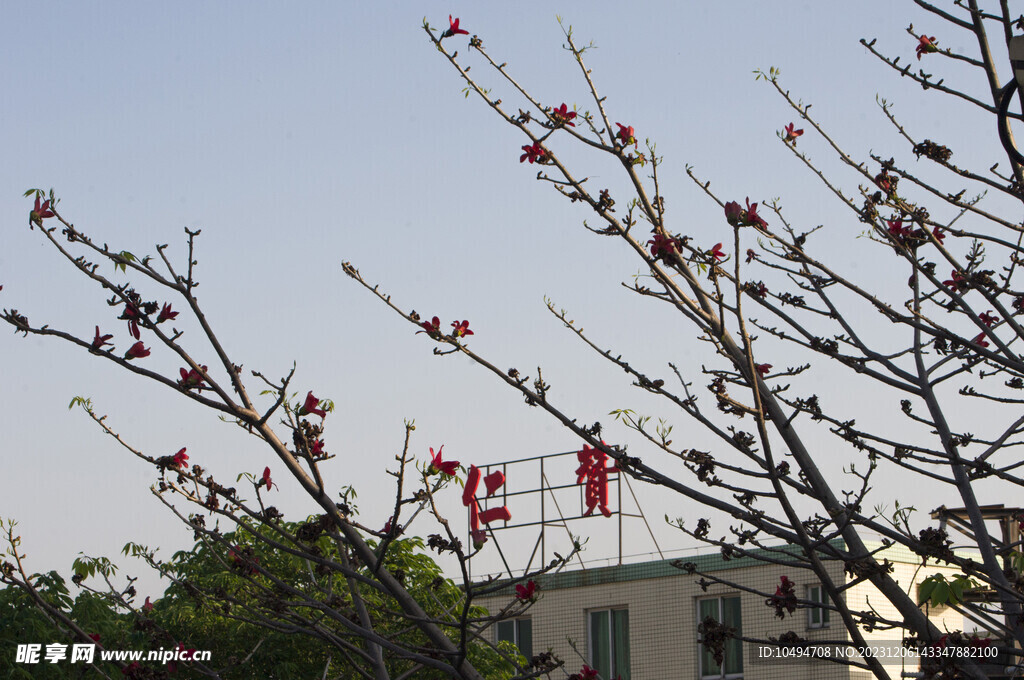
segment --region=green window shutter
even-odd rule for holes
[[[525,658],[529,660],[533,657],[532,642],[532,620],[528,618],[523,618],[516,621],[518,636],[518,647]]]
[[[612,610],[613,624],[613,667],[610,678],[620,677],[624,680],[630,680],[631,676],[630,671],[629,614],[628,609]]]
[[[497,627],[497,638],[498,642],[505,641],[515,644],[515,622],[511,620],[499,621]]]
[[[735,628],[737,638],[742,635],[741,614],[741,601],[739,596],[722,598],[723,624]],[[724,665],[726,674],[743,673],[742,641],[736,638],[732,638],[726,641]]]
[[[609,610],[590,612],[590,632],[591,658],[592,666],[605,678],[614,677],[611,673],[610,629]]]

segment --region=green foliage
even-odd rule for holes
[[[92,411],[92,406],[91,399],[79,396],[74,396],[69,404],[68,409],[70,410],[76,406],[81,406],[87,411]]]
[[[192,550],[176,553],[167,566],[178,584],[172,585],[154,609],[154,619],[173,630],[188,630],[187,646],[214,650],[218,659],[242,659],[251,654],[250,662],[225,674],[224,678],[265,678],[320,677],[329,664],[328,677],[343,672],[346,662],[337,651],[315,637],[270,631],[238,619],[256,611],[269,615],[266,592],[259,587],[269,585],[263,576],[254,577],[255,585],[231,570],[229,557],[221,550],[198,542]],[[316,564],[283,552],[271,550],[248,533],[240,531],[224,537],[241,552],[251,549],[259,564],[281,580],[305,594],[311,603],[324,602],[347,618],[358,620],[349,585],[341,575],[318,568]],[[385,565],[433,617],[445,618],[448,611],[458,615],[462,591],[450,580],[444,578],[438,565],[424,552],[420,538],[394,540],[389,547]],[[392,614],[401,608],[376,589],[363,586],[360,591],[373,618],[376,632],[407,647],[427,646],[427,640],[402,617]],[[301,597],[288,595],[294,611],[334,635],[345,637],[357,649],[365,649],[365,642],[352,636],[342,624],[320,614],[316,604],[301,606]],[[474,644],[469,655],[472,663],[489,678],[511,677],[511,669],[493,650]],[[324,558],[338,562],[342,559],[332,538],[323,535],[312,543]],[[385,650],[385,658],[393,678],[413,668],[412,664]],[[445,675],[422,669],[414,677],[440,680]],[[227,596],[214,600],[197,594],[196,589],[205,592],[219,590]],[[280,526],[292,534],[298,531],[301,523],[286,523]],[[254,530],[272,534],[274,530],[265,527]]]
[[[93,558],[84,555],[75,559],[72,567],[76,575],[81,578],[88,578],[98,574],[108,578],[114,575],[118,568],[105,557]]]
[[[335,647],[302,630],[314,622],[321,630],[346,639],[356,650],[365,650],[365,642],[352,634],[343,624],[323,614],[324,604],[353,621],[359,621],[347,579],[313,562],[269,547],[246,529],[223,535],[232,550],[273,573],[276,578],[303,595],[289,594],[265,576],[245,574],[244,563],[234,561],[225,547],[199,541],[189,550],[179,552],[161,566],[174,581],[149,612],[127,610],[112,597],[83,592],[73,599],[63,578],[56,572],[35,576],[31,580],[48,603],[65,613],[87,633],[99,633],[104,648],[114,650],[149,650],[174,648],[180,641],[188,648],[212,651],[211,663],[225,680],[322,677],[326,668],[328,677],[361,677]],[[0,589],[0,648],[11,651],[0,655],[0,678],[79,678],[84,664],[14,664],[16,644],[69,642],[70,635],[44,615],[19,588]],[[461,610],[462,593],[425,551],[419,538],[403,538],[390,543],[384,564],[431,616],[457,623]],[[359,587],[377,633],[407,648],[430,647],[422,633],[399,614],[398,604],[373,587],[363,585]],[[487,678],[501,680],[514,677],[512,666],[486,644],[472,643],[468,655],[471,663]],[[81,556],[74,563],[75,579],[114,575],[117,567],[107,559]],[[412,663],[385,649],[385,659],[393,678],[411,670],[417,679],[442,680],[446,675],[429,669],[414,670]],[[335,541],[323,534],[311,543],[323,558],[336,562],[344,560]],[[123,553],[152,560],[152,549],[128,542]],[[205,677],[184,665],[179,665],[175,680]],[[274,527],[252,527],[252,531],[280,540]],[[278,631],[256,625],[245,619],[275,620]],[[276,526],[294,535],[304,523],[282,523]],[[121,677],[120,670],[112,665],[103,669],[112,677]],[[457,624],[448,629],[453,640],[457,640]],[[474,607],[472,617],[486,614]]]
[[[755,69],[753,72],[756,81],[764,80],[770,82],[775,82],[781,74],[781,70],[775,67],[770,67],[767,73],[760,69]]]
[[[9,587],[0,590],[0,666],[0,679],[39,679],[43,680],[86,677],[80,673],[86,666],[80,663],[72,664],[66,661],[57,663],[15,664],[15,654],[18,644],[39,644],[68,643],[69,638],[64,629],[46,616],[34,603],[31,597],[19,588]],[[100,635],[102,643],[112,649],[126,649],[141,648],[146,643],[139,634],[132,634],[130,619],[118,613],[105,598],[89,592],[82,592],[75,598],[71,597],[64,579],[56,572],[32,576],[31,582],[40,596],[48,603],[64,612],[85,631]],[[120,670],[110,664],[100,666],[112,677],[120,677]]]
[[[114,254],[111,256],[115,261],[115,270],[120,269],[121,273],[126,273],[127,268],[127,264],[137,261],[134,255],[128,251],[121,251],[120,253]]]
[[[918,599],[920,604],[927,602],[932,606],[951,605],[960,605],[963,601],[965,591],[971,588],[975,588],[979,585],[968,577],[962,574],[955,574],[950,581],[943,574],[935,574],[924,579],[919,588]]]
[[[1012,561],[1013,569],[1019,573],[1024,573],[1024,553],[1015,550],[1010,552]]]

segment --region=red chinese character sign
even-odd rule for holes
[[[648,532],[629,532],[625,537],[629,549],[642,550],[644,555],[662,554],[626,476],[621,474],[605,451],[585,446],[582,450],[469,467],[461,502],[467,510],[469,540],[477,550],[493,539],[489,546],[474,557],[473,572],[514,576],[546,563],[550,555],[568,554],[576,545],[590,539],[585,555],[573,559],[577,567],[586,569],[587,563],[598,564],[623,563],[623,520],[642,519]],[[585,518],[597,523],[586,528],[573,526]]]
[[[596,506],[606,518],[612,514],[608,507],[608,473],[618,471],[614,465],[608,466],[608,454],[598,449],[593,449],[585,445],[583,450],[579,451],[577,455],[580,465],[576,471],[577,477],[577,484],[586,483],[586,490],[585,499],[587,509],[584,515],[588,516],[592,514]]]
[[[480,510],[476,495],[481,477],[481,471],[475,465],[471,465],[467,477],[462,499],[463,505],[469,508],[470,514],[470,536],[475,549],[479,549],[487,540],[487,533],[480,525],[487,525],[496,520],[501,520],[507,523],[511,520],[511,515],[506,505],[491,507],[484,511]],[[505,482],[504,472],[495,471],[484,478],[486,497],[490,498]]]

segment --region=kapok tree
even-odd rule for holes
[[[52,321],[37,325],[15,308],[4,309],[1,317],[19,333],[62,341],[89,359],[97,358],[199,405],[250,435],[265,457],[254,469],[230,472],[233,485],[189,453],[187,442],[169,443],[164,451],[147,452],[135,446],[87,396],[75,397],[71,406],[78,406],[131,457],[155,468],[154,496],[192,532],[205,564],[218,563],[222,572],[214,578],[198,578],[177,557],[166,562],[148,547],[131,542],[124,550],[144,560],[170,582],[169,597],[191,597],[200,609],[248,626],[306,636],[323,644],[325,677],[405,678],[411,676],[473,679],[516,676],[524,666],[515,652],[497,649],[484,632],[497,621],[519,613],[533,601],[531,597],[510,597],[507,609],[490,614],[473,605],[474,599],[497,589],[492,579],[470,583],[468,561],[489,546],[488,524],[511,516],[507,507],[494,505],[477,513],[479,499],[495,494],[504,481],[488,476],[480,490],[480,471],[469,465],[462,501],[476,517],[472,545],[464,546],[437,503],[437,494],[449,492],[465,469],[439,447],[418,459],[411,446],[414,425],[406,423],[404,444],[389,472],[396,480],[392,514],[365,524],[358,514],[352,488],[331,488],[321,470],[335,459],[328,432],[333,402],[292,386],[295,368],[276,380],[259,371],[243,372],[241,361],[228,353],[196,297],[199,270],[195,245],[200,232],[187,230],[187,258],[177,266],[162,244],[150,258],[98,244],[59,212],[57,195],[32,188],[24,195],[33,201],[28,222],[61,259],[83,276],[83,290],[101,291],[94,328],[81,335]],[[8,547],[0,568],[0,582],[22,590],[58,629],[78,643],[91,644],[97,633],[76,621],[69,597],[51,597],[50,576],[33,571],[26,560],[22,540],[11,521],[4,525]],[[76,560],[74,583],[102,595],[117,614],[133,615],[148,634],[149,648],[195,648],[186,630],[171,631],[148,614],[152,602],[138,603],[135,588],[114,578],[115,565],[103,557]],[[425,589],[403,565],[413,531],[428,535],[428,547],[455,556],[464,584],[456,594],[445,580]],[[291,477],[321,510],[303,522],[289,523],[272,501],[283,476]],[[239,655],[206,662],[189,662],[189,672],[208,677],[232,677]],[[118,662],[126,678],[166,677],[170,667]],[[174,359],[181,367],[170,376],[152,366],[157,354]],[[564,562],[560,559],[521,577],[523,584]],[[538,668],[549,670],[561,664],[549,655]],[[464,321],[457,337],[472,334]],[[302,564],[303,579],[295,579],[296,564]]]
[[[537,167],[536,178],[582,209],[589,233],[616,240],[647,274],[626,287],[651,303],[658,329],[667,314],[678,314],[690,324],[696,340],[713,348],[713,362],[701,368],[670,365],[671,380],[584,333],[564,311],[548,308],[584,344],[718,442],[710,451],[690,447],[669,422],[657,427],[629,410],[617,411],[618,419],[644,437],[649,452],[612,445],[591,414],[569,413],[557,405],[551,385],[474,351],[459,332],[430,334],[445,352],[468,356],[637,480],[665,487],[731,519],[727,536],[715,539],[709,518],[676,523],[680,531],[738,557],[779,539],[800,548],[798,568],[814,573],[829,594],[833,610],[858,645],[864,629],[891,626],[926,645],[953,644],[889,572],[890,566],[865,545],[865,533],[960,569],[962,577],[925,588],[933,601],[950,604],[995,636],[1003,652],[1018,656],[1024,642],[1023,579],[1020,541],[992,534],[979,497],[980,486],[1012,503],[1021,484],[1018,447],[1024,443],[1022,329],[1024,290],[1019,273],[1024,233],[1019,211],[1024,192],[1019,155],[1010,154],[1009,169],[970,170],[954,163],[952,150],[971,144],[976,135],[995,134],[1005,91],[996,71],[1008,67],[1007,45],[1024,20],[1011,18],[1006,2],[982,9],[975,0],[942,8],[916,0],[928,19],[941,25],[925,34],[907,27],[909,64],[863,43],[882,63],[940,97],[947,96],[975,105],[978,123],[961,125],[962,138],[932,141],[905,129],[884,99],[880,109],[895,128],[885,153],[853,154],[781,85],[776,69],[758,73],[791,112],[780,116],[777,137],[846,213],[824,228],[794,224],[778,202],[752,201],[739,186],[720,196],[690,168],[687,174],[721,209],[720,237],[694,236],[679,210],[670,218],[654,145],[629,123],[629,112],[602,96],[570,29],[565,41],[590,95],[590,105],[572,108],[564,101],[541,101],[513,76],[505,60],[491,57],[480,36],[423,26],[436,49],[495,118],[523,133],[523,146],[508,152],[510,161]],[[906,486],[923,481],[941,486],[946,506],[960,506],[974,558],[955,553],[945,529],[905,508],[872,511],[871,481],[881,474]],[[899,613],[897,619],[849,609],[827,567],[839,560],[856,581],[869,580]],[[827,258],[837,245],[864,236],[891,276],[851,273]],[[623,174],[616,185],[597,185],[563,153],[574,146],[615,161]],[[896,427],[835,405],[840,392],[863,391],[865,403],[888,403],[904,420]],[[820,464],[836,451],[814,443],[826,432],[855,456],[847,476],[827,475]],[[803,148],[813,136],[852,173],[853,181],[829,177]],[[782,577],[778,591],[763,596],[782,616],[814,603],[801,601]],[[413,325],[424,323],[346,262],[345,271]],[[954,87],[931,74],[956,61],[968,65],[977,78]],[[969,659],[931,671],[985,677]],[[967,423],[960,415],[983,403],[986,419]],[[975,47],[967,55],[946,48],[966,36]],[[861,664],[882,679],[890,673],[877,659]],[[719,628],[704,637],[721,642],[732,633]],[[980,596],[964,599],[965,588]]]

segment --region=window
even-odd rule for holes
[[[714,620],[735,629],[735,638],[726,639],[724,646],[724,655],[721,666],[714,658],[711,652],[700,643],[698,652],[700,661],[700,676],[702,680],[723,679],[738,679],[743,677],[743,666],[742,643],[737,637],[742,635],[741,624],[741,608],[739,595],[698,600],[698,624],[709,617]]]
[[[602,678],[609,680],[617,679],[630,680],[629,619],[627,609],[607,609],[589,612],[589,652],[590,666],[597,670]]]
[[[528,618],[513,619],[500,621],[497,624],[497,638],[498,642],[507,641],[517,646],[522,655],[528,660],[532,658],[532,620]]]
[[[817,628],[825,628],[829,626],[829,620],[830,610],[828,609],[829,599],[823,587],[819,585],[815,586],[811,586],[807,588],[807,600],[808,600],[820,606],[812,606],[808,608],[808,628],[812,629]]]

